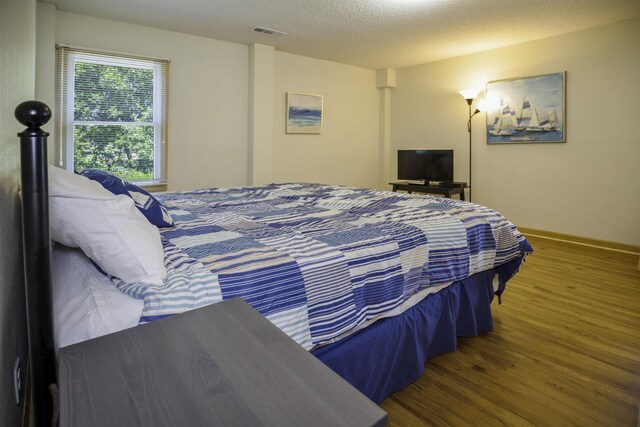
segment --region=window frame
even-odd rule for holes
[[[74,129],[75,125],[91,125],[104,126],[108,125],[125,126],[153,126],[154,139],[153,144],[153,179],[143,181],[131,181],[141,186],[157,189],[166,189],[167,181],[167,112],[168,68],[169,60],[158,58],[145,58],[124,54],[100,51],[61,45],[57,45],[58,52],[57,101],[59,114],[57,118],[56,151],[58,166],[70,171],[74,171],[74,150],[75,146]],[[76,121],[74,116],[75,98],[75,66],[77,62],[91,63],[105,65],[153,70],[153,122],[98,121]]]

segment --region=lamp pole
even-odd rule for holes
[[[464,98],[468,105],[468,122],[469,144],[469,175],[468,179],[469,191],[469,201],[472,201],[472,130],[471,121],[474,116],[482,110],[476,108],[472,113],[472,104],[474,100],[480,92],[480,89],[467,89],[459,91],[459,92]]]
[[[468,122],[469,144],[469,201],[472,202],[472,136],[471,119],[475,113],[472,114],[471,107],[474,98],[466,99],[468,106],[468,110],[469,118]]]
[[[468,122],[469,144],[469,201],[472,201],[472,130],[471,121],[474,116],[480,112],[480,109],[475,109],[472,114],[472,105],[474,98],[466,98],[468,105],[468,113],[469,117]]]

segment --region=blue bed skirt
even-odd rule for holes
[[[518,258],[500,267],[473,275],[429,296],[399,316],[382,319],[362,330],[338,342],[317,349],[312,352],[316,357],[373,401],[379,403],[392,393],[402,388],[421,377],[428,359],[437,354],[456,351],[457,336],[476,336],[480,333],[493,331],[493,322],[490,306],[495,294],[501,295],[507,280],[513,276],[520,266],[522,259]],[[498,272],[500,280],[500,289],[494,293],[493,279]]]

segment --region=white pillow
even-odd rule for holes
[[[49,167],[49,198],[51,239],[70,247],[78,247],[106,272],[128,283],[143,282],[157,284],[161,284],[166,272],[163,250],[158,229],[147,221],[136,207],[132,199],[123,195],[116,195],[103,188],[100,184],[85,177],[54,167]]]
[[[99,272],[89,259],[79,250],[56,245],[52,253],[52,291],[55,346],[59,348],[138,325],[143,308],[143,301],[131,297],[119,291],[107,276]]]

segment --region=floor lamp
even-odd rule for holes
[[[468,103],[468,114],[469,112],[468,121],[469,145],[469,183],[468,181],[469,189],[469,201],[472,201],[472,133],[471,120],[477,113],[481,112],[481,106],[482,102],[479,103],[476,109],[472,113],[472,104],[474,100],[481,91],[481,89],[466,89],[458,91]]]

